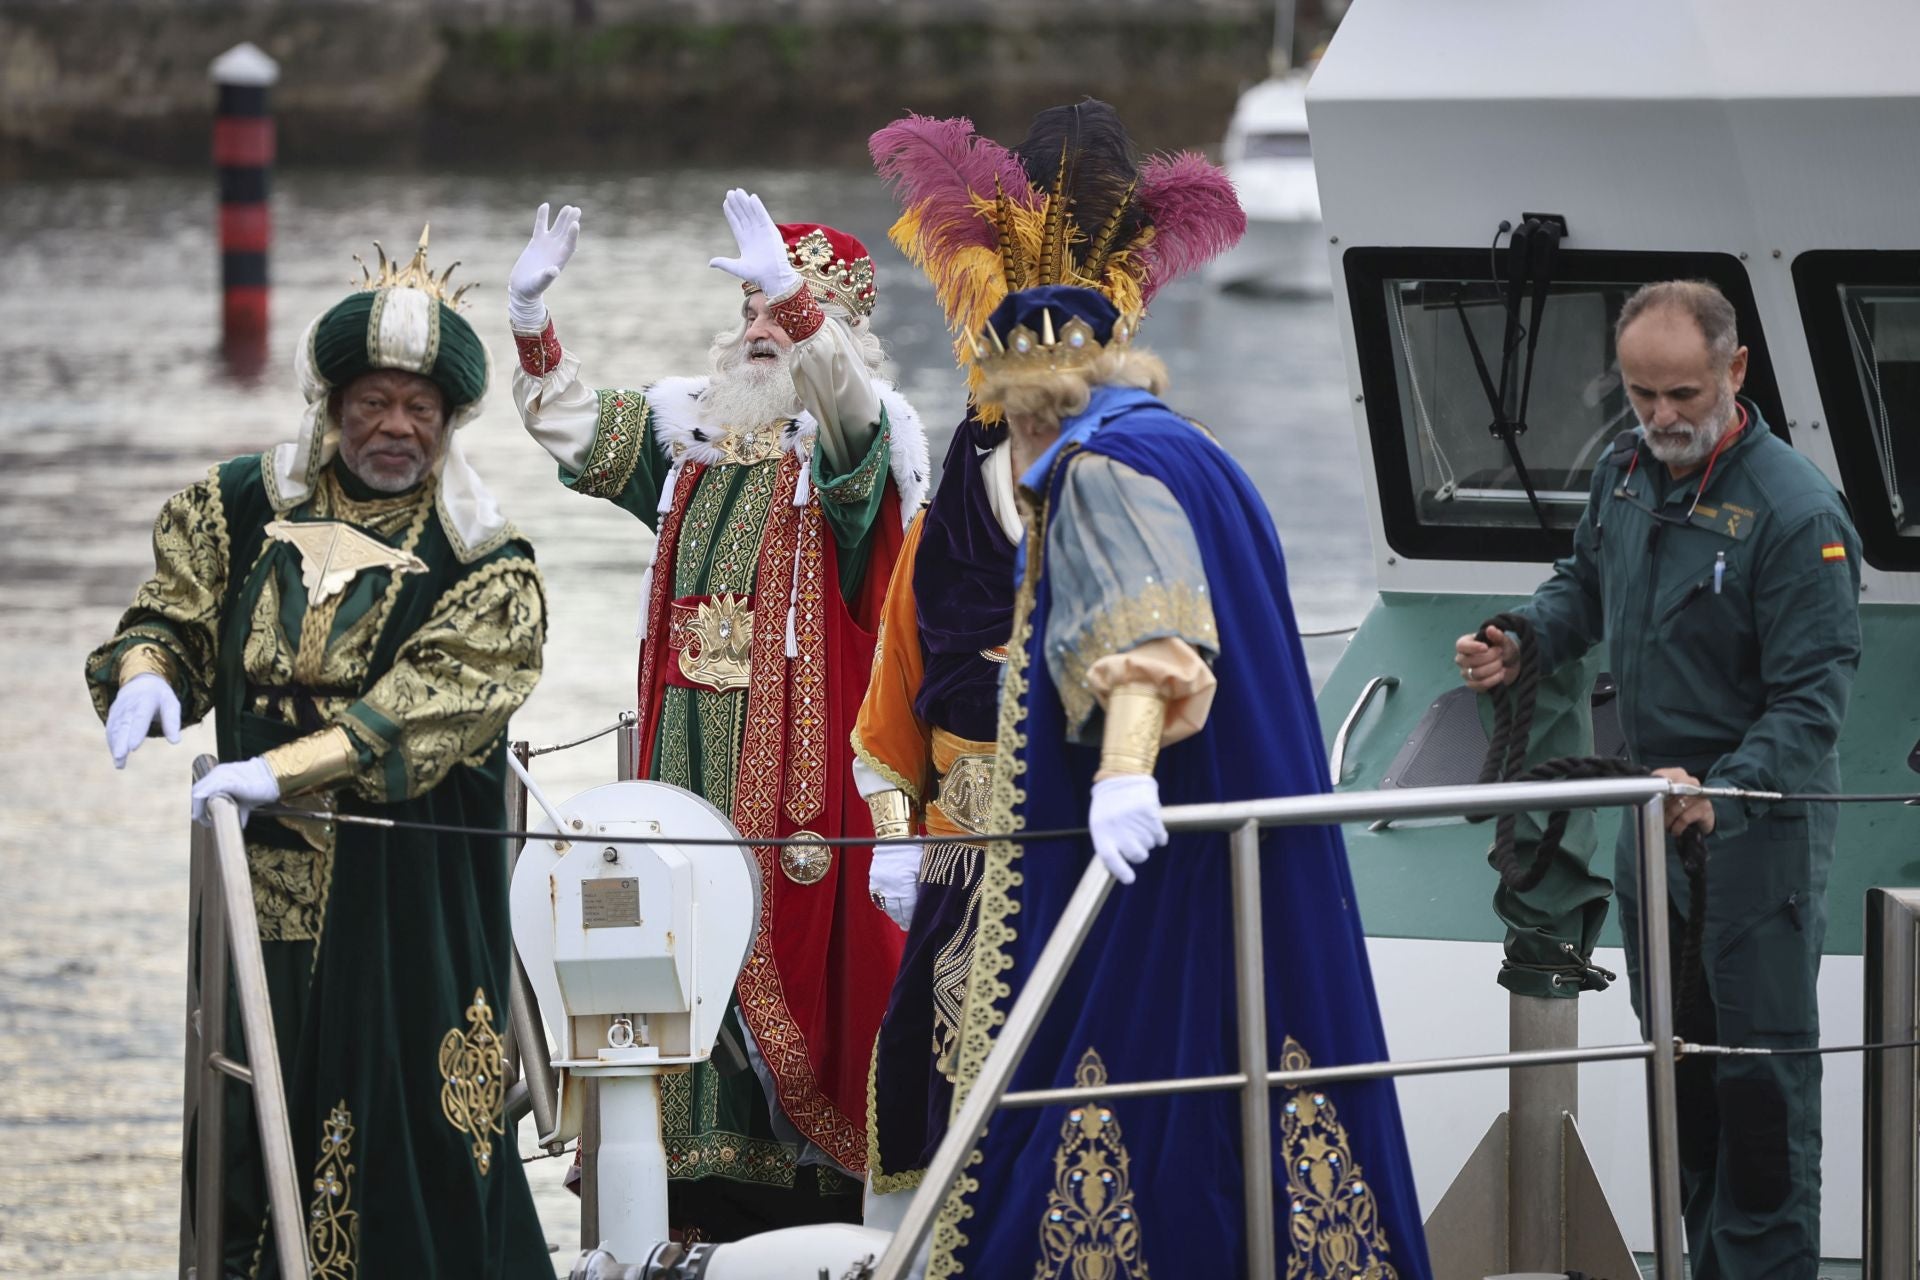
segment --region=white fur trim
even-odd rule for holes
[[[711,379],[701,376],[663,378],[645,389],[656,439],[666,455],[677,465],[686,462],[713,464],[725,461],[712,427],[701,419],[698,400]],[[890,470],[900,497],[902,527],[908,523],[926,500],[930,486],[929,445],[920,415],[890,382],[875,378],[872,383],[886,411],[890,430]],[[788,452],[817,433],[817,422],[803,409],[780,434],[780,448]]]

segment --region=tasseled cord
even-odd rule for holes
[[[798,651],[796,627],[801,542],[805,535],[804,529],[796,526],[794,559],[789,602],[785,623],[785,656],[790,660],[798,658]],[[804,509],[811,499],[810,470],[804,459],[800,468],[793,503],[794,507]],[[804,521],[804,515],[798,519]]]
[[[648,626],[648,616],[656,558],[644,572],[641,584],[639,613],[636,637],[643,642],[646,638]],[[659,516],[665,517],[673,511],[676,490],[683,463],[676,461],[667,474],[656,509]]]

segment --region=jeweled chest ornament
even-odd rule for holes
[[[678,620],[683,633],[677,656],[681,672],[690,681],[721,692],[748,687],[753,616],[745,600],[728,593],[700,602],[689,619]]]
[[[389,545],[351,525],[337,521],[274,521],[265,526],[268,537],[292,546],[301,554],[302,579],[310,605],[316,605],[345,590],[358,574],[368,569],[383,568],[397,574],[425,572],[428,566],[416,555]]]

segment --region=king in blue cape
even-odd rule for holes
[[[1239,1102],[1231,1092],[1100,1101],[1100,1085],[1237,1071],[1232,889],[1225,833],[1165,834],[1160,806],[1327,792],[1330,784],[1275,526],[1246,475],[1208,433],[1158,400],[1165,374],[1106,297],[1086,288],[1047,286],[1010,293],[976,337],[984,403],[1002,407],[1013,432],[1026,534],[999,717],[988,832],[1091,827],[1092,838],[989,843],[956,1063],[956,1094],[971,1089],[1010,1006],[1093,856],[1124,882],[1110,896],[1011,1083],[1014,1090],[1086,1087],[1088,1103],[997,1112],[939,1216],[928,1275],[1119,1280],[1246,1275]],[[1376,1081],[1277,1090],[1273,1099],[1273,1211],[1285,1276],[1411,1280],[1431,1274],[1393,1084]],[[1285,1070],[1379,1060],[1388,1056],[1342,841],[1335,828],[1272,828],[1261,835],[1261,877],[1269,1061]]]

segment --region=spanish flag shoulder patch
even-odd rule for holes
[[[1846,550],[1843,543],[1832,542],[1823,545],[1821,549],[1821,556],[1823,561],[1846,561]]]

